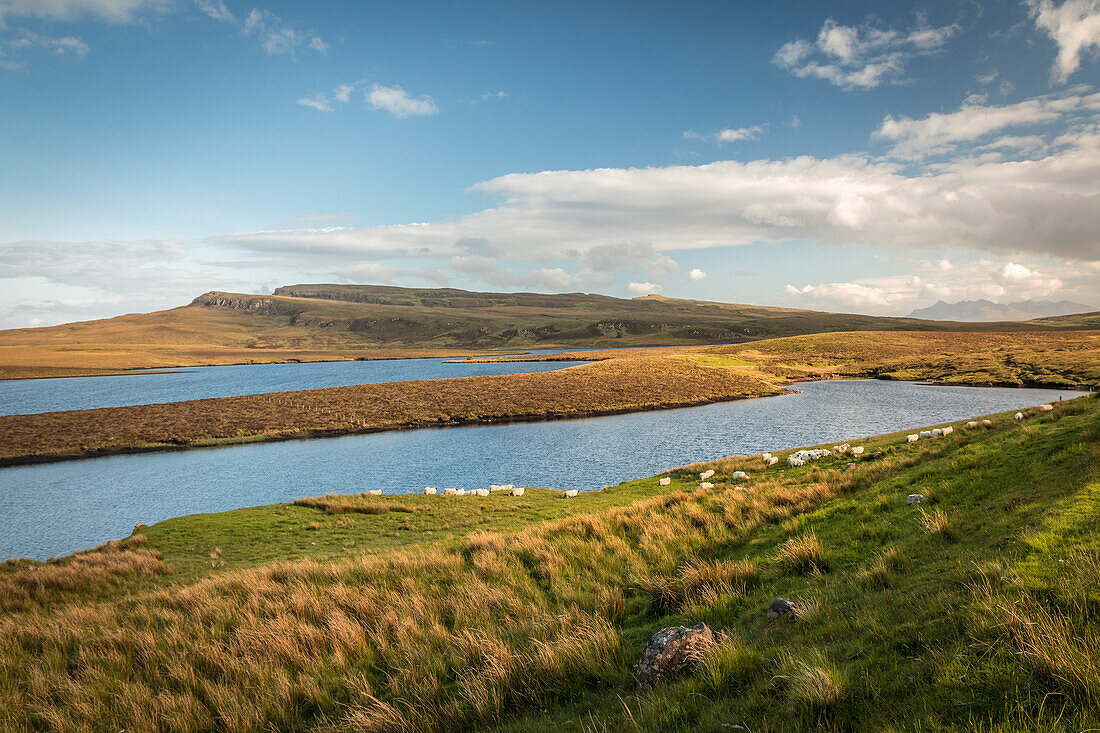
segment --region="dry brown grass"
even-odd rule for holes
[[[846,687],[844,677],[835,666],[828,662],[821,653],[812,653],[802,658],[789,654],[782,660],[780,671],[776,679],[783,683],[788,697],[793,703],[812,712],[823,712],[833,707],[843,699]]]
[[[929,512],[921,507],[919,525],[927,532],[934,537],[944,540],[953,540],[957,538],[953,522],[950,516],[939,508],[934,509]]]
[[[122,541],[115,541],[96,549],[75,555],[70,558],[43,563],[24,561],[8,561],[16,568],[11,572],[0,574],[0,609],[9,612],[25,610],[39,604],[62,600],[68,596],[78,596],[115,587],[132,578],[162,575],[168,571],[158,551],[142,549],[146,539],[139,534]]]
[[[777,564],[789,571],[800,573],[828,571],[828,563],[826,554],[815,533],[811,531],[803,536],[789,539],[779,547],[776,557]]]
[[[319,497],[307,497],[295,499],[293,504],[319,509],[328,514],[341,514],[356,513],[372,515],[382,514],[390,512],[399,512],[410,513],[427,510],[427,507],[415,505],[400,501],[397,497],[381,497],[364,494],[335,495],[330,494]]]

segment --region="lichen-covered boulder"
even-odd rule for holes
[[[662,681],[688,672],[700,663],[705,653],[721,640],[723,633],[714,631],[703,623],[699,623],[691,627],[666,627],[650,638],[635,668],[636,681],[639,688],[650,687]]]

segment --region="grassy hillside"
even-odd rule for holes
[[[216,730],[359,731],[475,730],[806,730],[1080,730],[1100,726],[1100,638],[1095,623],[1100,585],[1100,399],[1079,399],[1019,422],[998,414],[993,426],[908,445],[901,433],[866,440],[863,458],[836,456],[802,468],[764,467],[759,457],[733,458],[672,470],[669,488],[645,478],[568,501],[548,490],[519,497],[339,497],[165,522],[103,549],[48,563],[8,563],[0,573],[0,728],[16,731]],[[728,632],[695,673],[648,691],[635,690],[631,668],[649,636],[665,626],[698,621]],[[770,622],[763,612],[776,595],[796,599],[796,613]],[[715,468],[714,488],[699,489],[698,471]],[[926,494],[924,505],[907,506],[906,495]]]
[[[1100,316],[1078,316],[1021,324],[961,324],[674,299],[652,296],[630,300],[578,293],[561,295],[480,293],[449,289],[410,289],[378,286],[302,285],[278,288],[273,296],[211,292],[196,298],[190,305],[165,311],[54,327],[0,331],[0,378],[91,374],[135,368],[278,361],[371,358],[468,353],[480,350],[539,347],[589,347],[731,343],[800,334],[860,330],[969,331],[1051,330],[1100,327]]]

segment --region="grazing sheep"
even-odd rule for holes
[[[842,445],[834,446],[832,450],[836,454],[842,454],[848,452],[850,448],[849,444],[844,444]]]
[[[700,485],[700,489],[711,489],[715,488],[715,484],[707,482],[702,482]]]
[[[457,490],[453,488],[445,488],[443,494],[445,496],[453,496],[457,494]]]
[[[953,426],[948,426],[942,429],[942,435],[946,436],[952,434],[954,430]]]
[[[700,473],[700,479],[705,480],[710,478],[715,475],[715,470],[711,469],[713,470],[708,470],[704,472]]]
[[[918,441],[919,439],[919,435],[917,434],[909,434],[907,437],[907,442],[910,443],[914,443]]]
[[[455,490],[455,495],[458,496],[464,496],[468,493],[466,489],[464,488],[459,488]]]
[[[767,461],[767,465],[774,465],[778,463],[779,459],[779,458],[775,456],[771,456]]]
[[[921,494],[909,494],[907,500],[908,505],[913,505],[921,503],[925,500],[925,496]]]
[[[659,485],[662,486],[669,486],[671,482],[671,478],[669,477],[666,477],[659,479]]]
[[[922,431],[921,430],[919,435],[921,439],[928,439],[934,436],[931,430],[926,430]]]
[[[1043,412],[1049,412],[1054,410],[1054,409],[1053,405],[1049,404],[1043,404],[1045,405],[1041,405],[1039,409]]]
[[[968,421],[966,424],[966,428],[969,429],[977,428],[980,424],[976,421]]]
[[[517,497],[521,496],[525,493],[525,488],[521,487],[513,487],[511,490],[511,495]]]
[[[508,485],[502,485],[499,487],[503,490],[510,491],[516,488],[515,487],[515,486],[511,484],[506,484]]]
[[[863,455],[862,454],[864,451],[864,446],[858,446],[851,448],[851,454],[855,456]]]
[[[374,489],[372,490],[368,490],[366,493],[367,495],[376,496],[383,494],[381,489]]]
[[[943,434],[943,430],[938,428],[931,430],[932,437],[941,437]]]
[[[425,487],[423,491],[424,495],[434,495],[438,492],[436,487]]]
[[[799,467],[804,465],[805,461],[793,455],[788,458],[787,462],[788,466],[795,467]]]
[[[482,497],[487,497],[490,495],[490,491],[488,489],[480,488],[472,491],[471,493],[477,496]]]
[[[1014,420],[1019,421],[1023,420],[1025,415],[1021,412],[1017,412],[1014,417]]]
[[[770,459],[774,456],[769,452],[767,452],[762,454],[762,459],[766,462],[770,461]]]
[[[981,425],[986,428],[991,427],[993,426],[993,422],[988,419],[986,419],[981,421]]]
[[[564,492],[564,498],[572,498],[576,497],[579,493],[577,489],[571,489],[573,490],[568,490]]]
[[[735,479],[747,479],[749,478],[748,474],[743,471],[735,471],[730,478]]]
[[[499,485],[490,485],[489,490],[492,491],[498,491],[503,490],[503,486]]]

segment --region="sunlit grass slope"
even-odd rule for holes
[[[11,563],[0,574],[0,728],[7,730],[109,731],[126,730],[509,730],[798,730],[1080,730],[1100,726],[1100,640],[1095,621],[1100,599],[1100,399],[1079,399],[1018,422],[999,414],[992,429],[957,429],[951,436],[909,444],[902,433],[865,440],[863,458],[831,457],[801,468],[764,467],[759,457],[733,458],[672,470],[669,488],[650,477],[570,500],[548,490],[519,497],[358,496],[181,519],[144,529],[123,543],[48,564]],[[698,621],[729,632],[696,673],[643,693],[634,689],[631,667],[649,636],[666,625]],[[797,600],[796,614],[769,622],[764,611],[776,595]],[[713,489],[699,489],[698,471],[716,469]],[[911,492],[928,497],[920,506],[906,504]]]

